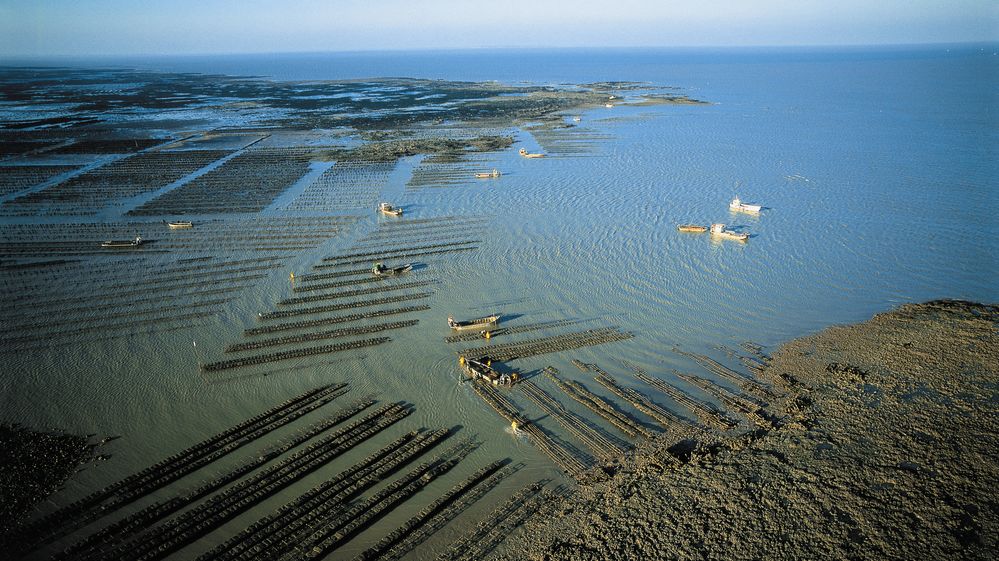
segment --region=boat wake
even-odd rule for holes
[[[528,434],[524,431],[509,425],[504,427],[504,432],[514,437],[518,440],[526,442],[529,438]]]

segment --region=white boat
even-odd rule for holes
[[[477,178],[497,178],[501,176],[501,171],[500,173],[497,169],[493,169],[492,172],[488,172],[476,173],[475,176]]]
[[[747,241],[749,237],[749,233],[742,233],[724,229],[726,224],[716,223],[711,225],[710,234],[715,237],[731,239],[739,241]]]
[[[184,229],[193,227],[193,223],[189,221],[176,221],[172,222],[167,222],[168,228],[173,229]]]
[[[393,207],[390,203],[382,202],[379,206],[379,211],[384,214],[394,216],[400,216],[403,214],[403,210],[397,207]]]
[[[546,155],[542,153],[530,153],[524,148],[520,148],[519,153],[522,157],[529,158],[542,158]]]
[[[761,211],[762,207],[761,205],[757,205],[747,204],[742,202],[739,197],[735,197],[730,204],[730,211],[753,213],[757,213]]]

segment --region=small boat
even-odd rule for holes
[[[581,117],[579,116],[573,116],[572,120],[577,123],[581,121]]]
[[[498,314],[466,321],[458,321],[454,320],[453,316],[449,315],[447,321],[450,328],[455,331],[465,331],[477,329],[482,330],[489,330],[495,327],[500,316]]]
[[[614,105],[610,103],[606,103],[605,106],[605,108],[613,108],[614,106]]]
[[[145,242],[140,236],[136,236],[136,238],[132,240],[108,240],[101,243],[101,248],[132,248],[140,246]]]
[[[494,169],[490,172],[476,173],[475,176],[477,178],[497,178],[501,176],[501,174],[498,170]]]
[[[680,224],[677,228],[680,232],[703,233],[707,231],[707,227],[699,225],[687,224]]]
[[[743,203],[737,196],[731,202],[729,207],[731,211],[753,213],[757,213],[761,211],[762,207],[761,205],[755,205]]]
[[[167,222],[168,228],[173,229],[184,229],[193,227],[193,223],[189,221],[176,221],[172,222]]]
[[[746,241],[749,237],[749,233],[741,233],[725,229],[725,224],[717,223],[711,225],[710,231],[712,236],[740,241]]]
[[[509,374],[500,373],[491,367],[491,362],[488,358],[476,359],[465,358],[466,357],[459,357],[459,363],[466,374],[474,380],[481,380],[497,386],[511,386],[517,382],[520,377],[519,373],[514,372]]]
[[[393,276],[411,271],[413,267],[412,263],[408,263],[397,267],[388,267],[379,262],[373,264],[372,269],[372,274],[376,276]]]
[[[403,213],[403,209],[396,207],[394,207],[390,204],[386,202],[382,202],[379,206],[379,211],[384,214],[394,216],[401,216]]]
[[[529,153],[525,148],[521,148],[518,152],[520,156],[527,158],[541,158],[545,157],[545,154],[539,153]]]

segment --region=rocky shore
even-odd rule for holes
[[[0,542],[14,528],[18,526],[38,503],[57,490],[76,472],[80,465],[94,458],[94,446],[88,437],[58,432],[43,432],[32,430],[16,424],[0,424]]]
[[[506,541],[499,558],[510,560],[541,559],[985,559],[999,547],[999,384],[999,308],[955,300],[905,305],[856,325],[836,327],[785,344],[772,356],[762,375],[785,395],[770,406],[780,419],[774,426],[730,438],[707,433],[659,438],[636,451],[608,480],[590,485],[551,507],[547,516],[538,516]],[[673,468],[671,460],[679,455],[685,463]]]

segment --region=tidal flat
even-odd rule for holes
[[[580,114],[613,101],[621,103],[690,103],[689,98],[650,84],[612,83],[549,87],[403,79],[300,82],[111,70],[5,69],[2,81],[2,247],[5,301],[2,352],[20,357],[17,368],[28,373],[62,352],[98,352],[106,345],[186,331],[199,339],[213,322],[225,322],[226,308],[293,263],[290,297],[273,301],[242,334],[244,341],[202,351],[191,345],[202,383],[253,380],[305,369],[324,379],[338,369],[317,360],[346,354],[351,367],[364,366],[368,349],[389,344],[401,331],[416,329],[440,281],[426,271],[479,249],[489,214],[446,215],[420,203],[419,191],[475,184],[478,175],[497,183],[502,173],[482,171],[531,130],[547,158],[576,155],[601,138],[577,128]],[[15,498],[5,518],[4,546],[29,558],[57,554],[66,559],[157,558],[201,548],[200,558],[339,555],[340,549],[436,479],[443,478],[483,443],[461,425],[416,426],[386,446],[374,437],[409,416],[419,404],[389,399],[362,386],[351,404],[331,414],[325,406],[352,387],[339,381],[308,389],[201,441],[145,458],[145,466],[129,475],[114,460],[135,436],[105,436],[97,443],[4,426],[12,437],[6,487]],[[368,543],[360,556],[406,555],[493,489],[525,469],[521,458],[479,458],[472,473],[383,539]],[[614,326],[569,330],[579,319],[520,322],[509,313],[494,335],[502,341],[522,332],[534,337],[486,349],[500,363],[632,338]],[[625,440],[613,436],[597,458],[526,420],[520,425],[552,463],[540,470],[563,475],[535,478],[531,488],[558,486],[631,448]],[[258,504],[283,492],[299,496],[220,544],[199,540],[241,514],[269,512]],[[91,454],[117,468],[98,476],[104,486],[80,484],[72,501],[57,493]],[[252,459],[237,460],[238,452],[318,409],[328,416],[269,444]],[[385,191],[408,192],[399,218],[370,220]],[[396,275],[372,276],[370,263],[411,261]],[[449,351],[469,358],[482,334],[447,340],[467,347]],[[335,464],[336,474],[311,488],[300,480]],[[79,364],[115,375],[121,368],[95,356]],[[335,460],[377,442],[381,445],[352,465]],[[334,239],[352,235],[353,241],[326,255]],[[45,466],[41,484],[27,474],[32,466]],[[23,403],[14,403],[4,417],[16,420]],[[31,448],[31,439],[70,443]],[[45,392],[47,374],[38,379],[38,391]]]
[[[573,66],[578,82],[551,82],[563,66],[527,63],[516,55],[495,69],[510,82],[405,78],[274,80],[262,77],[106,68],[21,68],[0,70],[0,277],[2,281],[0,416],[18,451],[3,485],[18,492],[2,541],[6,550],[28,559],[408,558],[766,556],[775,543],[787,545],[787,556],[890,555],[909,534],[872,521],[913,516],[929,550],[972,557],[985,550],[996,513],[968,497],[962,481],[988,471],[988,461],[941,483],[929,459],[951,465],[947,434],[967,442],[965,425],[897,437],[904,451],[851,435],[892,423],[861,413],[854,397],[877,413],[933,424],[891,400],[897,383],[917,388],[898,401],[936,398],[943,379],[919,386],[921,371],[905,359],[936,353],[935,336],[985,357],[964,360],[973,380],[988,380],[995,344],[985,328],[994,309],[940,298],[994,301],[989,247],[974,227],[992,162],[961,125],[979,91],[918,56],[842,62],[859,77],[909,72],[867,90],[819,63],[707,64],[675,75],[668,65]],[[852,324],[886,309],[916,321],[911,338],[864,353],[843,344],[803,366],[785,357],[831,324]],[[949,495],[896,509],[897,496],[923,492],[907,475],[925,476]],[[749,236],[743,241],[677,231],[677,225],[718,223]],[[934,75],[942,102],[906,95],[921,70]],[[970,419],[989,412],[972,388],[939,402],[958,409],[970,398]],[[462,321],[499,315],[490,332],[451,330],[446,318]],[[764,541],[806,514],[821,531]],[[727,210],[734,196],[764,207],[756,215]],[[839,482],[855,473],[855,487],[809,488],[815,479]],[[24,471],[35,465],[54,466],[36,483]],[[950,340],[938,335],[934,317],[954,331]],[[869,444],[886,460],[864,464]],[[676,496],[679,511],[659,504],[663,496]],[[740,548],[722,542],[749,533]],[[672,531],[686,541],[661,542]]]
[[[545,506],[547,513],[533,520],[509,542],[516,545],[498,559],[838,559],[935,558],[988,559],[999,544],[999,496],[992,483],[999,474],[996,391],[999,375],[999,308],[960,301],[938,301],[905,305],[855,325],[839,326],[790,342],[765,359],[758,375],[780,391],[757,430],[725,440],[710,432],[693,431],[679,439],[662,439],[640,446],[605,482],[583,487],[576,494]],[[747,401],[750,409],[763,410]]]

